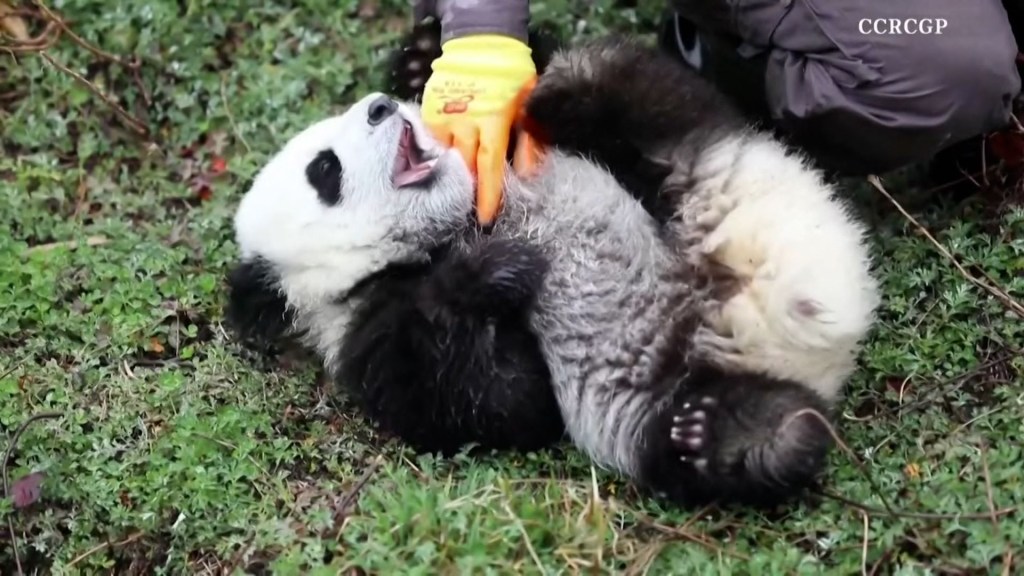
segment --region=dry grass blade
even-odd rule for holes
[[[867,513],[862,511],[863,523],[862,553],[861,558],[861,571],[864,576],[867,576],[869,573],[867,569],[867,563],[869,540],[869,533],[870,519]]]
[[[868,182],[887,198],[908,221],[920,232],[952,263],[965,279],[986,291],[999,300],[1024,320],[1024,306],[1015,300],[1001,288],[978,278],[967,271],[964,267],[949,251],[946,247],[936,240],[932,234],[904,209],[902,205],[897,201],[885,190],[877,176],[868,176]]]
[[[530,540],[529,535],[524,526],[520,518],[516,516],[514,512],[506,500],[503,504],[503,508],[515,524],[523,539],[524,544],[532,560],[541,574],[546,574],[544,566],[539,557]]]

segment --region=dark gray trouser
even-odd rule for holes
[[[727,92],[736,95],[746,109],[765,116],[786,135],[813,154],[823,166],[845,173],[879,173],[927,159],[952,144],[1009,125],[1013,99],[1021,92],[1021,81],[1015,61],[1018,50],[1006,12],[999,0],[673,0],[679,15],[694,20],[701,29],[722,32],[701,37],[709,43],[702,54],[709,62],[708,76]],[[933,18],[931,34],[924,34],[920,25],[906,34],[907,19]],[[880,30],[890,31],[892,21],[900,22],[899,34],[878,34]],[[947,23],[940,33],[934,33],[938,18]]]
[[[878,173],[927,159],[949,145],[1008,125],[1013,98],[1020,92],[1021,81],[1014,63],[1018,50],[1001,0],[674,0],[676,11],[702,28],[723,33],[706,37],[711,43],[709,76],[726,92],[756,108],[794,142],[810,151],[824,167],[848,173]],[[442,22],[443,39],[483,32],[509,35],[526,40],[529,0],[413,0],[415,17],[438,16]],[[938,34],[905,33],[907,18],[944,19],[948,24]],[[876,34],[874,22],[900,20],[902,34]],[[1019,0],[1002,0],[1017,11],[1014,18],[1020,18]]]

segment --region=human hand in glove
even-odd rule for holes
[[[517,130],[513,167],[519,174],[525,174],[535,166],[539,153],[536,143],[526,132],[518,129],[523,102],[536,83],[537,75],[529,47],[517,39],[499,35],[473,35],[450,40],[442,46],[442,55],[432,63],[432,74],[425,87],[421,110],[424,121],[443,145],[456,148],[464,158],[468,167],[477,177],[476,207],[479,224],[492,225],[501,204],[507,153],[512,130]]]

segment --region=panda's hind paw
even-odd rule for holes
[[[697,473],[704,474],[708,472],[709,451],[712,442],[711,435],[712,428],[711,421],[714,417],[718,401],[709,396],[700,396],[684,402],[672,417],[672,423],[669,434],[671,443],[675,448],[678,454],[678,458],[684,465],[691,466]]]

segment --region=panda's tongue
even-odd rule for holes
[[[406,126],[401,137],[397,154],[395,169],[393,176],[393,184],[397,187],[409,186],[426,180],[431,174],[437,159],[424,160],[413,135],[411,127]]]
[[[397,173],[394,178],[394,186],[401,187],[415,184],[426,180],[431,174],[435,161],[412,165],[408,168]]]

